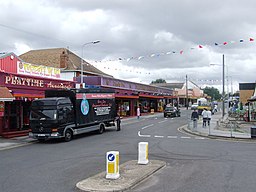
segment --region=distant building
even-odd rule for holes
[[[179,105],[180,104],[184,106],[185,106],[186,102],[186,96],[187,98],[186,91],[186,83],[184,82],[177,82],[173,83],[162,83],[150,84],[156,86],[169,88],[177,92],[177,97],[179,101]],[[189,104],[196,102],[197,99],[203,97],[207,96],[205,94],[204,96],[203,90],[199,89],[201,88],[193,82],[192,81],[188,81],[188,103],[191,103]]]
[[[240,99],[239,99],[243,104],[247,103],[247,100],[251,98],[253,96],[255,89],[256,83],[239,83],[239,89],[240,95]]]

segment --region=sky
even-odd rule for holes
[[[239,83],[254,83],[256,68],[256,18],[256,0],[245,0],[241,1],[235,0],[199,0],[193,1],[185,0],[73,0],[0,0],[0,29],[1,33],[0,52],[13,52],[18,56],[30,50],[57,48],[67,48],[106,73],[112,75],[116,78],[139,83],[148,84],[157,79],[163,79],[167,82],[185,82],[186,74],[188,79],[203,88],[206,86],[218,88],[222,93],[223,54],[224,60],[225,92],[236,92],[239,88]],[[94,45],[93,41],[101,41]]]

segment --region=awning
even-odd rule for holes
[[[252,102],[256,101],[256,96],[252,96],[251,98],[246,101]]]
[[[139,96],[125,95],[117,95],[116,93],[115,97],[118,99],[138,99],[139,97]]]
[[[11,93],[10,92],[8,88],[6,87],[0,87],[0,101],[13,101],[15,99]]]
[[[140,98],[144,98],[157,99],[162,99],[165,97],[163,96],[150,95],[140,94],[139,95]]]

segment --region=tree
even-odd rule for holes
[[[218,89],[213,87],[205,87],[203,90],[205,94],[208,94],[206,95],[211,96],[212,100],[217,100],[221,99],[221,94],[220,94]]]
[[[156,79],[156,80],[151,82],[151,84],[163,83],[167,83],[166,82],[165,80],[160,78],[161,79]]]

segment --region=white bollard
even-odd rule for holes
[[[110,151],[106,153],[106,171],[107,169],[106,178],[109,179],[118,179],[120,177],[119,170],[119,151]]]
[[[138,164],[148,164],[149,160],[148,159],[148,142],[140,142],[138,145]]]

